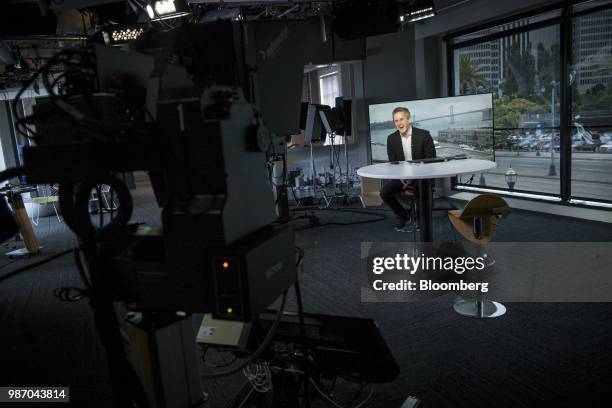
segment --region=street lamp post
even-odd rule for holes
[[[486,180],[484,174],[485,173],[481,173],[480,175],[479,182],[479,186],[486,186]]]
[[[507,183],[510,190],[513,190],[516,182],[518,178],[518,175],[514,169],[513,170],[510,163],[510,165],[508,169],[504,174],[506,183]]]
[[[556,170],[554,160],[554,146],[555,124],[555,112],[556,94],[556,90],[558,83],[554,79],[551,83],[552,90],[551,95],[552,103],[551,110],[552,114],[551,123],[552,130],[551,134],[551,138],[549,146],[550,146],[550,159],[551,159],[550,163],[548,176],[556,176]]]

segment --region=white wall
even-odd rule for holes
[[[367,58],[364,64],[364,87],[365,99],[369,104],[374,103],[413,99],[416,95],[416,77],[414,27],[407,27],[406,31],[366,38],[366,52]]]
[[[357,149],[358,162],[352,164],[356,166],[362,166],[368,163],[369,147],[369,137],[368,104],[413,99],[417,97],[416,86],[416,73],[414,43],[414,29],[409,26],[406,31],[370,37],[366,41],[366,59],[362,61],[356,61],[351,64],[351,71],[354,87],[351,93],[353,102],[353,129],[358,144],[350,149]]]
[[[0,91],[0,170],[17,165],[14,155],[14,141],[11,136],[11,122],[9,118],[11,106],[20,88],[13,88]],[[22,95],[22,100],[28,112],[34,102],[34,98],[47,96],[48,94],[42,86],[36,94],[32,88],[27,89]]]
[[[5,152],[10,152],[11,140],[11,135],[9,125],[7,106],[7,103],[1,100],[0,101],[0,170],[4,170],[12,164],[5,161]]]

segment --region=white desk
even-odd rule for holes
[[[390,163],[381,163],[359,168],[356,172],[362,177],[381,179],[406,179],[417,180],[419,191],[419,207],[418,205],[421,233],[421,237],[424,242],[433,242],[432,210],[432,203],[433,199],[432,195],[431,180],[437,178],[441,178],[452,177],[457,175],[475,173],[494,168],[498,165],[494,162],[486,160],[468,159],[463,159],[459,160],[450,160],[445,162],[427,163],[416,163],[400,162],[396,164]]]

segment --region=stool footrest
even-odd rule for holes
[[[506,312],[506,307],[501,303],[489,300],[475,299],[464,299],[460,297],[454,302],[453,309],[459,314],[465,316],[477,318],[493,318],[503,316]]]

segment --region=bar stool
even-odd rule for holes
[[[509,206],[501,197],[491,194],[481,194],[470,200],[462,210],[448,210],[448,217],[455,230],[472,243],[479,245],[481,256],[487,255],[485,245],[492,240],[499,220],[506,217],[510,210]],[[460,297],[456,300],[453,307],[456,312],[465,316],[480,318],[492,318],[504,315],[506,311],[505,306],[498,302],[484,299],[479,291],[475,299],[464,299]],[[488,256],[484,271],[494,265],[495,260]]]

